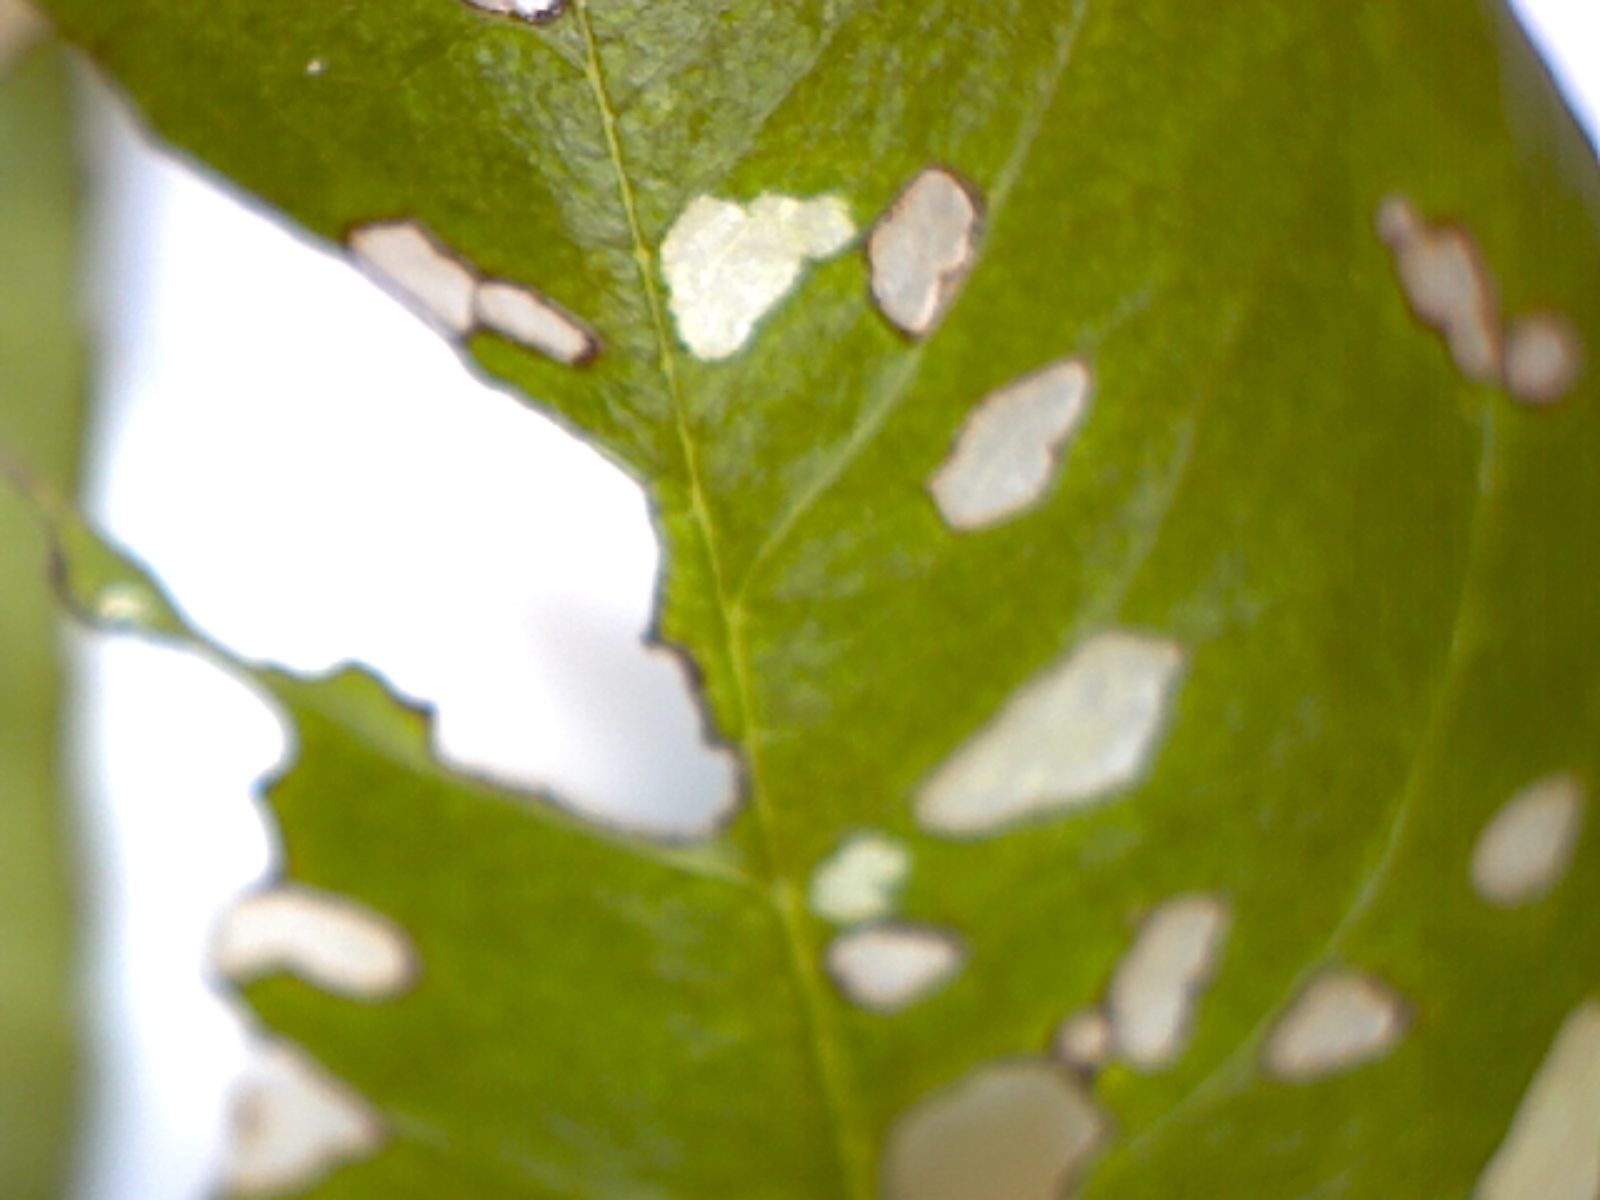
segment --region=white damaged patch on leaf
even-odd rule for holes
[[[1408,199],[1393,195],[1380,204],[1376,222],[1379,235],[1391,251],[1402,290],[1415,317],[1442,334],[1458,370],[1469,380],[1483,383],[1498,380],[1502,363],[1498,301],[1493,281],[1473,238],[1460,227],[1431,225],[1422,218]]]
[[[431,236],[418,222],[408,220],[374,222],[358,227],[349,234],[349,245],[358,262],[433,324],[452,336],[464,336],[473,326],[477,276]]]
[[[862,832],[851,836],[816,869],[811,881],[809,900],[813,913],[823,920],[840,925],[848,925],[885,918],[891,915],[911,869],[911,855],[903,843],[878,832]]]
[[[932,995],[955,977],[965,961],[966,951],[957,937],[947,930],[911,924],[889,923],[863,926],[836,936],[826,950],[826,966],[837,987],[850,1001],[867,1010],[885,1015],[896,1013]]]
[[[593,360],[599,352],[599,340],[586,326],[546,297],[528,287],[501,280],[488,280],[479,286],[473,299],[477,328],[497,334],[565,365],[582,366]]]
[[[1580,1005],[1563,1023],[1547,1056],[1528,1087],[1506,1137],[1480,1177],[1472,1200],[1596,1200],[1600,1195],[1600,1003],[1590,1000]]]
[[[447,336],[458,340],[476,332],[491,332],[565,365],[584,366],[600,353],[600,339],[588,326],[534,288],[504,280],[481,280],[479,273],[442,245],[419,223],[412,220],[377,221],[355,228],[347,240],[356,260],[366,271]]]
[[[661,246],[661,267],[669,293],[670,306],[680,338],[694,356],[704,361],[723,361],[734,356],[747,344],[756,326],[795,286],[806,263],[826,259],[840,252],[857,233],[846,202],[832,194],[808,200],[767,193],[745,205],[704,195],[691,201],[668,232]]]
[[[322,1181],[341,1165],[370,1157],[382,1147],[386,1136],[381,1120],[365,1100],[328,1074],[299,1047],[284,1041],[272,1041],[259,1046],[233,1107],[231,1144],[224,1180],[231,1193],[252,1196],[299,1194]]]
[[[1494,907],[1508,908],[1532,903],[1546,896],[1560,881],[1570,865],[1582,823],[1585,794],[1580,780],[1564,772],[1535,781],[1514,794],[1484,828],[1475,845],[1470,872],[1472,884],[1479,897]]]
[[[1107,1012],[1116,1049],[1121,1058],[1139,1069],[1149,1071],[1172,1066],[1187,1044],[1197,1000],[1213,977],[1230,922],[1229,907],[1214,895],[1195,894],[1177,897],[1164,903],[1146,918],[1134,942],[1116,969],[1107,998]]]
[[[957,531],[975,531],[1003,523],[1031,509],[1044,499],[1061,463],[1062,453],[1086,414],[1091,392],[1091,375],[1086,363],[1067,359],[1031,373],[991,393],[981,401],[962,426],[948,458],[929,479],[928,488],[944,520]]]
[[[1063,1021],[1056,1032],[1053,1045],[1055,1056],[1062,1064],[1080,1073],[1091,1074],[1108,1065],[1116,1048],[1115,1035],[1111,1024],[1104,1012],[1098,1009],[1091,1009],[1074,1015]]]
[[[1268,1073],[1285,1082],[1305,1083],[1343,1072],[1384,1057],[1400,1042],[1410,1021],[1406,1005],[1391,988],[1371,976],[1345,968],[1322,974],[1301,993],[1267,1038],[1263,1061]]]
[[[925,168],[905,188],[875,224],[867,243],[871,295],[881,312],[899,330],[917,341],[927,337],[943,318],[975,264],[983,208],[975,188],[945,168]]]
[[[390,999],[404,993],[414,984],[419,972],[417,956],[408,936],[396,923],[347,898],[293,883],[245,896],[224,916],[213,951],[218,970],[238,982],[280,972],[291,973],[309,984],[340,995],[370,1001]]]
[[[1583,345],[1576,330],[1565,317],[1557,313],[1541,312],[1520,318],[1512,324],[1506,336],[1504,355],[1505,387],[1513,399],[1535,406],[1553,404],[1564,398],[1576,384],[1582,373],[1584,362]]]
[[[1045,1060],[1019,1059],[980,1067],[952,1085],[927,1098],[899,1118],[890,1134],[884,1157],[883,1193],[887,1200],[1058,1200],[1110,1133],[1108,1121],[1074,1076]]]
[[[1110,631],[1093,636],[1028,683],[922,785],[914,803],[917,819],[928,831],[949,836],[988,836],[1026,819],[1081,808],[1137,781],[1145,772],[1163,727],[1184,662],[1183,649],[1169,640],[1123,631]]]

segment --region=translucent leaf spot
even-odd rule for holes
[[[386,1137],[380,1120],[363,1099],[328,1074],[299,1048],[287,1042],[277,1041],[263,1045],[235,1102],[233,1114],[233,1141],[226,1169],[226,1184],[232,1191],[247,1195],[296,1194],[318,1183],[340,1165],[368,1157],[380,1149]]]
[[[1043,1060],[1015,1060],[983,1067],[911,1109],[892,1128],[885,1155],[884,1192],[888,1200],[1056,1200],[1109,1133],[1106,1119],[1073,1076]]]
[[[821,260],[840,252],[856,234],[846,202],[833,195],[806,200],[764,193],[747,206],[703,195],[690,202],[666,235],[661,247],[661,263],[679,336],[694,356],[707,361],[727,360],[746,345],[757,323],[795,286],[805,262]]]
[[[1044,368],[1011,383],[985,397],[965,422],[947,459],[930,478],[928,487],[943,517],[954,529],[968,531],[993,526],[1025,512],[1043,499],[1060,463],[1061,452],[1086,414],[1091,388],[1090,372],[1084,363],[1069,359]]]
[[[886,319],[915,340],[926,337],[939,323],[974,265],[982,212],[976,190],[947,170],[929,167],[918,174],[879,219],[869,238],[867,248],[872,296]]]
[[[1498,306],[1494,285],[1474,240],[1461,228],[1432,226],[1422,219],[1408,199],[1396,196],[1383,201],[1377,216],[1377,230],[1392,253],[1400,282],[1414,316],[1443,335],[1458,369],[1471,381],[1488,382],[1498,379],[1501,363]]]
[[[1524,1096],[1506,1138],[1484,1170],[1474,1194],[1474,1200],[1593,1200],[1600,1195],[1600,1002],[1585,1001],[1566,1019]]]
[[[1584,355],[1579,335],[1568,320],[1556,313],[1535,313],[1513,323],[1506,337],[1504,373],[1507,390],[1516,400],[1535,405],[1555,403],[1564,397],[1576,383],[1582,371]]]
[[[1122,631],[1097,634],[1021,688],[995,717],[928,779],[916,798],[916,817],[931,832],[955,836],[991,834],[1025,818],[1081,807],[1137,780],[1145,769],[1161,729],[1185,657],[1181,648],[1171,641]]]
[[[827,969],[845,997],[865,1009],[882,1014],[894,1014],[931,995],[955,976],[965,960],[965,951],[955,935],[933,927],[900,924],[885,924],[862,927],[839,935],[829,945],[826,955]]]
[[[891,914],[898,894],[911,870],[911,855],[902,843],[875,831],[853,835],[818,867],[812,878],[809,896],[811,909],[821,919],[843,925],[884,918]]]
[[[341,995],[368,1000],[389,999],[411,988],[418,974],[417,956],[407,935],[390,920],[349,899],[294,883],[246,896],[223,918],[214,951],[217,967],[231,979],[246,980],[281,971],[290,973],[310,984]]]
[[[1471,864],[1471,881],[1481,899],[1497,907],[1512,907],[1531,903],[1545,896],[1560,881],[1570,863],[1581,825],[1584,799],[1582,784],[1572,775],[1563,773],[1543,778],[1518,791],[1485,826],[1475,846]]]
[[[477,281],[473,272],[439,244],[414,220],[374,222],[351,231],[348,244],[360,263],[425,317],[448,333],[458,336],[465,334],[473,325],[474,299]]]
[[[501,335],[558,362],[568,365],[582,365],[592,360],[599,352],[599,341],[595,334],[544,296],[525,286],[492,279],[479,286],[475,294],[475,314],[477,326]]]
[[[1401,1039],[1409,1022],[1405,1005],[1390,988],[1368,975],[1349,970],[1330,971],[1311,983],[1292,1005],[1267,1039],[1264,1062],[1269,1073],[1287,1082],[1302,1083],[1339,1073],[1385,1056]]]
[[[1171,1066],[1187,1043],[1195,1001],[1213,975],[1229,922],[1228,906],[1211,895],[1190,895],[1167,901],[1146,919],[1132,947],[1117,967],[1108,995],[1108,1013],[1117,1050],[1130,1064],[1148,1070]]]

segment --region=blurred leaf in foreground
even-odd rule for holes
[[[45,542],[18,492],[0,485],[0,1193],[23,1200],[64,1195],[77,1108],[78,1017],[73,835],[62,756],[63,693],[59,612],[52,602],[44,572]],[[73,493],[82,427],[83,347],[77,302],[79,190],[64,63],[52,47],[5,49],[15,6],[0,2],[0,454],[36,473],[59,493]]]

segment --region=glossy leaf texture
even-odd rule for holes
[[[280,977],[248,989],[258,1014],[368,1100],[388,1130],[383,1150],[328,1174],[314,1196],[909,1197],[884,1155],[920,1106],[995,1062],[1044,1061],[1061,1020],[1096,1007],[1143,922],[1174,896],[1208,897],[1227,917],[1217,960],[1183,992],[1188,1021],[1170,1055],[1108,1064],[1089,1085],[1111,1131],[1091,1165],[1054,1185],[1094,1197],[1469,1195],[1562,1022],[1598,983],[1600,859],[1586,835],[1547,895],[1516,907],[1488,903],[1470,870],[1481,830],[1520,788],[1556,776],[1593,790],[1600,719],[1600,637],[1586,582],[1600,577],[1600,394],[1581,357],[1600,353],[1600,180],[1592,154],[1506,10],[1494,2],[1309,4],[1008,0],[982,5],[881,0],[579,0],[537,25],[448,0],[349,3],[50,0],[49,8],[172,140],[332,242],[374,222],[415,220],[476,275],[535,287],[598,337],[599,355],[572,368],[481,330],[463,340],[477,366],[556,410],[647,484],[668,552],[659,632],[698,668],[711,726],[744,760],[743,804],[707,846],[669,848],[446,773],[429,756],[425,724],[357,672],[315,682],[258,672],[299,728],[299,761],[270,791],[293,880],[350,897],[399,923],[416,949],[419,976],[404,996],[362,1004]],[[1107,645],[1157,647],[1172,661],[1153,738],[1083,788],[1089,803],[992,828],[933,819],[929,791],[1047,675]],[[762,195],[842,202],[858,232],[851,253],[819,249],[730,354],[695,345],[683,281],[663,268],[703,196],[759,207]],[[911,857],[895,920],[945,933],[960,962],[946,985],[886,1013],[851,1002],[824,965],[835,932],[807,903],[813,875],[848,836],[866,830],[899,842]],[[983,398],[1068,358],[1091,372],[1086,414],[1033,502],[994,521],[951,521],[929,488]],[[895,329],[871,295],[876,223],[931,168],[975,218],[972,269],[931,328]],[[1271,1066],[1286,1012],[1324,971],[1356,971],[1394,1001],[1391,1045],[1308,1079]],[[1445,283],[1396,270],[1403,232],[1422,251],[1453,248]],[[1435,301],[1472,327],[1449,343],[1417,315]],[[1024,777],[1055,727],[1004,745]],[[1117,666],[1062,717],[1121,693]],[[1549,335],[1536,354],[1514,333],[1530,315]],[[980,802],[1007,762],[976,776]]]
[[[22,1198],[64,1195],[77,1110],[78,1044],[76,859],[60,728],[65,709],[62,624],[44,574],[46,541],[23,499],[0,475],[0,747],[0,1063],[0,1192]],[[78,463],[83,381],[83,349],[77,304],[79,184],[72,143],[65,65],[53,47],[0,46],[0,467],[25,460],[40,481],[70,494]],[[0,12],[0,43],[7,42],[6,14]]]

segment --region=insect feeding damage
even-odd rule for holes
[[[326,1072],[300,1048],[286,1041],[271,1041],[258,1047],[233,1107],[232,1140],[225,1169],[225,1184],[232,1193],[251,1196],[299,1194],[319,1183],[339,1166],[369,1157],[381,1148],[387,1136],[381,1121],[364,1099]]]
[[[810,907],[817,916],[834,924],[847,925],[885,918],[891,914],[911,869],[910,851],[901,843],[881,833],[863,832],[851,836],[814,871],[809,892]]]
[[[765,192],[746,205],[701,194],[689,203],[668,232],[661,246],[661,265],[679,337],[694,356],[707,362],[731,359],[747,344],[757,323],[794,288],[806,263],[820,261],[839,253],[857,233],[846,203],[832,195],[804,200]]]
[[[983,1066],[926,1099],[900,1117],[890,1134],[884,1158],[884,1195],[887,1200],[1058,1200],[1109,1134],[1109,1123],[1073,1075],[1045,1059],[1016,1059]]]
[[[1506,1138],[1487,1165],[1473,1194],[1473,1200],[1591,1200],[1600,1195],[1600,1002],[1587,1000],[1567,1017],[1521,1101]]]
[[[1571,862],[1582,821],[1585,794],[1581,782],[1571,774],[1561,773],[1542,778],[1516,792],[1485,826],[1474,848],[1470,872],[1472,884],[1479,897],[1494,907],[1507,908],[1530,904],[1546,896],[1560,881]]]
[[[477,282],[475,274],[439,244],[421,225],[413,221],[385,221],[364,225],[352,231],[347,242],[358,261],[395,290],[425,317],[451,336],[464,336],[473,325],[474,296]]]
[[[867,243],[871,296],[885,317],[902,332],[917,341],[927,337],[942,320],[976,262],[977,244],[982,222],[982,206],[976,188],[942,167],[926,168],[909,183],[874,226]]]
[[[1379,205],[1376,224],[1379,235],[1391,251],[1401,286],[1414,316],[1443,335],[1458,370],[1473,383],[1500,383],[1512,398],[1530,405],[1547,405],[1562,399],[1575,385],[1583,370],[1583,347],[1575,329],[1561,314],[1545,312],[1521,317],[1503,334],[1496,286],[1475,240],[1461,227],[1432,225],[1422,218],[1408,198],[1392,195]]]
[[[417,956],[407,934],[390,920],[345,897],[292,883],[244,897],[223,919],[213,952],[218,969],[230,978],[243,981],[278,972],[291,973],[311,985],[344,996],[372,1001],[391,999],[410,989],[420,972]]]
[[[1082,361],[1064,360],[1031,373],[985,396],[964,423],[946,460],[929,479],[928,488],[943,518],[957,531],[975,531],[1003,523],[1033,508],[1044,499],[1060,464],[1062,451],[1086,415],[1091,389],[1091,374]]]
[[[1107,1009],[1116,1049],[1124,1060],[1145,1071],[1171,1066],[1186,1045],[1193,1022],[1193,1008],[1201,992],[1212,979],[1230,920],[1229,907],[1213,895],[1186,895],[1165,902],[1146,919],[1129,951],[1118,965],[1108,993]]]
[[[593,333],[547,298],[527,287],[502,280],[486,280],[476,290],[474,311],[478,327],[498,334],[512,341],[537,351],[556,362],[576,366],[584,365],[595,357],[599,348],[598,340]]]
[[[573,366],[584,366],[601,351],[597,334],[549,298],[530,287],[503,280],[486,280],[442,245],[419,223],[412,220],[377,221],[356,227],[347,241],[359,264],[430,322],[454,340],[482,331],[493,332],[557,362]]]
[[[1422,219],[1408,199],[1392,196],[1381,204],[1376,222],[1379,234],[1391,251],[1403,291],[1415,316],[1442,334],[1459,371],[1473,382],[1490,382],[1498,379],[1501,362],[1498,300],[1494,286],[1475,241],[1463,228],[1433,226]]]
[[[1385,1057],[1399,1042],[1410,1021],[1406,1006],[1390,987],[1370,975],[1345,968],[1323,973],[1302,992],[1269,1035],[1264,1052],[1264,1064],[1269,1074],[1288,1083],[1306,1083]]]
[[[1058,1061],[1080,1073],[1091,1074],[1101,1069],[1110,1062],[1116,1047],[1116,1035],[1109,1020],[1100,1009],[1091,1009],[1073,1015],[1062,1022],[1054,1038],[1054,1053]]]
[[[1531,405],[1544,405],[1558,402],[1575,386],[1583,370],[1583,348],[1577,332],[1569,321],[1558,313],[1540,312],[1528,315],[1514,322],[1506,335],[1504,372],[1507,390],[1515,398]]]
[[[1153,755],[1185,658],[1175,642],[1125,630],[1096,634],[1027,683],[1005,703],[997,714],[926,780],[915,798],[915,815],[927,831],[952,836],[989,836],[1023,820],[1086,806],[1140,779]]]
[[[896,1013],[931,995],[954,977],[964,963],[966,951],[954,934],[934,927],[895,923],[864,925],[835,937],[826,950],[826,966],[843,995],[864,1009],[885,1015]]]

